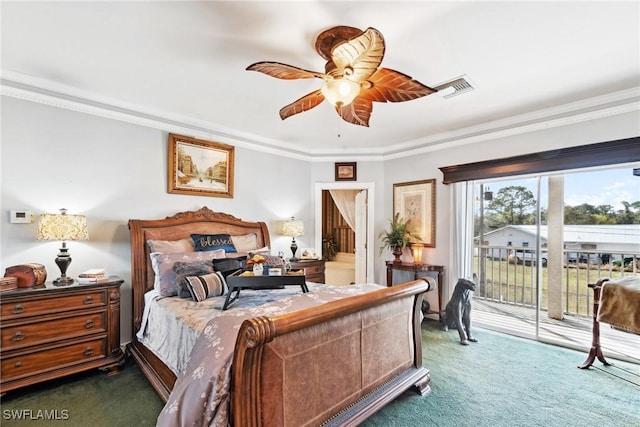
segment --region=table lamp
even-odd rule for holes
[[[67,269],[72,260],[68,252],[66,241],[71,240],[88,240],[88,233],[86,217],[82,215],[68,215],[66,209],[60,209],[61,214],[41,214],[38,226],[37,240],[58,240],[63,242],[55,261],[61,272],[61,276],[53,282],[55,286],[66,286],[72,284],[75,280],[66,275]]]
[[[415,266],[416,265],[422,265],[423,263],[422,259],[423,251],[423,245],[421,244],[412,244],[411,247],[413,257]]]
[[[293,255],[289,261],[296,262],[300,260],[296,257],[296,252],[298,248],[294,237],[304,236],[304,226],[303,222],[299,220],[295,220],[293,216],[291,219],[283,223],[282,231],[282,235],[289,237],[292,237],[291,250]]]

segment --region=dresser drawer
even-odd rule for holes
[[[305,277],[306,276],[320,275],[323,274],[325,269],[324,264],[319,265],[307,266],[304,269],[305,273]]]
[[[305,275],[306,281],[316,283],[324,283],[325,281],[325,277],[324,273],[319,273],[321,274]]]
[[[54,369],[81,363],[105,357],[106,353],[106,338],[102,338],[84,342],[51,349],[34,353],[30,353],[4,358],[1,362],[0,374],[3,382],[12,379],[25,376],[37,374]]]
[[[106,291],[97,290],[97,291],[65,296],[61,296],[54,298],[46,298],[4,303],[1,304],[1,316],[2,320],[52,313],[84,308],[106,306],[107,300]]]
[[[1,345],[3,351],[60,340],[92,334],[106,331],[106,312],[102,312],[92,313],[46,321],[6,327],[1,329]]]
[[[310,266],[307,266],[304,268],[305,272],[306,280],[310,282],[319,283],[324,283],[325,279],[325,267],[323,262],[322,264],[318,264]]]

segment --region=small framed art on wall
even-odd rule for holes
[[[357,175],[356,162],[342,162],[340,163],[335,163],[335,181],[357,181]]]

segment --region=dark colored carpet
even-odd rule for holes
[[[427,426],[522,427],[542,426],[549,427],[608,426],[640,426],[640,365],[613,361],[615,366],[606,367],[597,361],[594,368],[583,370],[576,367],[586,359],[585,353],[484,330],[476,330],[475,334],[479,341],[467,347],[460,345],[456,331],[441,332],[436,321],[424,321],[422,330],[423,342],[423,365],[430,369],[432,393],[425,397],[407,392],[369,419],[363,426]],[[611,373],[624,376],[626,380],[613,377]]]
[[[467,347],[459,345],[456,332],[441,332],[434,321],[424,321],[423,326],[423,364],[430,369],[432,393],[424,397],[408,391],[369,419],[363,426],[492,426],[549,426],[640,426],[640,365],[614,361],[614,366],[604,367],[599,361],[588,371],[575,367],[587,357],[584,353],[483,330],[476,330],[480,342]],[[97,370],[10,393],[2,399],[1,426],[132,427],[153,426],[163,405],[136,365],[129,361],[118,376],[108,377]],[[60,420],[36,419],[45,416],[44,410],[50,415],[56,410]],[[612,373],[628,379],[615,378]]]
[[[95,370],[48,382],[9,393],[2,398],[0,426],[4,427],[18,426],[105,427],[132,427],[155,426],[157,416],[164,405],[133,360],[128,360],[118,375],[108,377],[105,373]]]

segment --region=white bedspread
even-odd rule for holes
[[[145,293],[145,307],[143,313],[141,328],[136,335],[139,341],[154,353],[166,365],[177,375],[183,372],[192,349],[200,334],[211,319],[219,316],[223,313],[222,309],[226,296],[210,298],[200,302],[177,297],[158,298],[159,293],[154,290]],[[261,291],[245,290],[241,291],[240,297],[230,305],[229,311],[238,308],[247,308],[254,307],[301,293],[300,286],[289,286],[282,289],[260,290]],[[309,282],[306,284],[311,292],[328,286]]]

